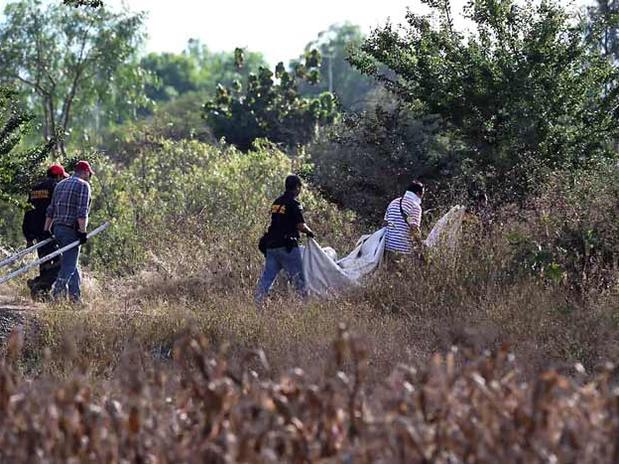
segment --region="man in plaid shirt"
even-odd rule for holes
[[[86,243],[88,218],[91,200],[91,189],[89,182],[94,172],[87,161],[80,161],[76,164],[74,175],[58,184],[54,191],[51,203],[47,210],[45,230],[52,231],[61,248],[79,240],[81,245]],[[63,253],[61,267],[51,295],[56,299],[68,295],[71,301],[80,302],[80,283],[81,279],[78,264],[80,245]]]

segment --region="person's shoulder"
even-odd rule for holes
[[[90,186],[89,182],[78,177],[75,177],[75,176],[70,179],[75,179],[75,182],[80,186],[85,189],[90,190],[91,186]]]
[[[402,198],[403,197],[397,197],[390,201],[389,206],[389,207],[393,207],[399,205],[399,203]]]
[[[298,209],[299,211],[303,211],[303,207],[301,202],[298,199],[294,198],[290,201],[290,205],[294,208]]]
[[[405,197],[404,196],[402,203],[404,205],[407,207],[415,209],[421,209],[421,203],[415,201],[409,198]]]
[[[70,180],[72,179],[70,177],[60,181],[55,184],[55,189],[60,189],[65,188],[71,184]]]
[[[38,190],[43,190],[48,188],[49,180],[50,179],[39,180],[36,184],[34,184],[31,190],[35,191]]]

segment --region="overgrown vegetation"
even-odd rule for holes
[[[182,55],[152,55],[140,60],[127,42],[128,64],[155,75],[146,89],[154,105],[105,123],[99,142],[78,144],[79,137],[68,137],[65,166],[86,157],[95,167],[92,225],[111,219],[113,227],[83,248],[85,307],[59,303],[39,306],[4,345],[0,371],[0,460],[12,461],[285,462],[296,461],[415,462],[617,462],[617,370],[607,363],[619,356],[619,172],[616,149],[617,68],[609,59],[613,34],[614,15],[606,12],[587,24],[576,22],[554,3],[518,6],[509,1],[479,0],[467,8],[478,34],[467,38],[453,29],[448,2],[431,2],[438,22],[409,13],[404,34],[389,25],[374,32],[349,59],[354,66],[375,78],[369,91],[341,62],[344,37],[359,38],[350,24],[333,30],[312,44],[331,56],[338,76],[334,92],[353,101],[358,89],[366,103],[355,112],[324,92],[328,70],[309,49],[305,66],[260,68],[261,55],[240,50],[216,55],[195,40]],[[456,259],[384,266],[360,288],[327,299],[299,301],[282,280],[265,309],[257,310],[251,297],[264,260],[255,246],[269,219],[269,207],[290,172],[300,173],[308,181],[301,198],[318,241],[345,253],[359,236],[381,226],[385,206],[415,177],[425,182],[423,233],[456,202],[468,206]],[[0,110],[1,193],[14,198],[33,180],[22,175],[42,168],[43,152],[22,150],[28,108],[38,97],[18,102],[23,93],[2,93]],[[20,215],[13,205],[1,208],[3,244],[16,245]],[[14,300],[27,294],[22,280],[2,288]],[[99,8],[71,10],[78,22],[106,12]],[[323,79],[313,94],[302,80],[313,81]],[[240,88],[232,81],[247,76],[247,84]]]
[[[0,430],[0,456],[6,461],[39,462],[50,460],[172,462],[185,461],[218,462],[307,462],[325,460],[364,462],[467,462],[471,461],[530,462],[614,462],[619,456],[617,394],[610,388],[614,367],[608,366],[587,386],[551,370],[525,383],[506,349],[463,363],[453,351],[444,358],[437,354],[425,369],[418,370],[402,364],[382,383],[380,395],[372,400],[363,392],[369,366],[365,344],[341,326],[331,355],[322,362],[325,370],[322,380],[314,383],[304,370],[293,369],[280,376],[271,374],[268,360],[260,350],[248,354],[239,365],[230,364],[225,355],[213,355],[205,338],[187,339],[174,347],[174,363],[162,367],[134,352],[125,352],[120,376],[100,390],[92,387],[83,374],[64,381],[48,381],[29,386],[12,366],[20,346],[15,337],[8,346],[8,358],[0,366],[0,409],[3,418]]]
[[[406,29],[402,32],[390,25],[375,31],[351,60],[356,67],[379,80],[402,101],[410,104],[423,115],[439,116],[443,134],[451,134],[465,149],[460,153],[459,174],[465,175],[469,183],[476,182],[499,201],[510,202],[533,193],[551,171],[588,168],[602,160],[616,157],[617,122],[619,103],[619,70],[598,48],[602,27],[593,27],[589,36],[584,33],[585,22],[577,22],[558,4],[546,1],[522,6],[503,0],[474,0],[465,8],[464,13],[474,26],[474,33],[466,36],[455,30],[449,1],[426,2],[433,12],[433,19],[409,12]]]
[[[294,70],[288,72],[281,61],[277,66],[274,73],[265,67],[259,67],[257,74],[249,74],[245,88],[238,80],[229,88],[220,85],[217,89],[217,95],[205,104],[205,115],[216,136],[223,137],[230,143],[242,150],[248,150],[256,139],[265,138],[291,149],[309,143],[315,135],[319,126],[331,123],[336,119],[337,111],[333,95],[326,91],[316,97],[306,98],[299,93],[298,82],[313,84],[318,82],[319,76],[318,67],[321,57],[317,50],[306,52],[305,63],[296,63]],[[243,65],[244,55],[242,50],[237,49],[237,61],[239,66]]]

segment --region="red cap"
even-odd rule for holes
[[[56,163],[49,165],[48,171],[48,175],[55,176],[69,177],[69,174],[67,173],[62,165]]]
[[[86,171],[93,175],[95,174],[88,161],[83,160],[78,162],[75,166],[75,171]]]

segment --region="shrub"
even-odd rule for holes
[[[619,212],[616,207],[619,202],[619,169],[612,165],[605,165],[592,172],[559,172],[550,178],[548,186],[542,194],[530,200],[530,210],[525,215],[528,226],[525,230],[511,235],[517,263],[553,281],[564,281],[570,287],[584,293],[596,289],[613,289],[616,282],[619,259]]]
[[[329,198],[344,208],[358,212],[360,216],[376,223],[381,220],[388,202],[403,193],[412,179],[420,179],[434,186],[430,190],[430,197],[442,190],[440,182],[457,174],[457,147],[448,135],[440,132],[437,118],[416,116],[409,106],[396,104],[390,107],[383,102],[373,109],[361,114],[347,116],[307,148],[313,164],[312,179]]]
[[[230,146],[215,147],[195,141],[178,141],[158,140],[150,149],[141,151],[126,168],[118,166],[109,161],[98,169],[93,208],[93,222],[97,223],[107,219],[114,220],[114,228],[93,243],[89,255],[89,264],[100,270],[119,272],[134,271],[144,267],[147,254],[168,253],[179,242],[188,241],[203,257],[216,247],[224,253],[227,245],[233,255],[240,249],[249,251],[255,248],[259,236],[268,223],[269,203],[282,192],[284,177],[293,170],[293,164],[288,156],[267,143],[258,144],[256,150],[245,154]],[[348,215],[340,213],[309,188],[303,195],[303,201],[307,207],[309,220],[318,224],[317,230],[334,237],[344,228]]]

